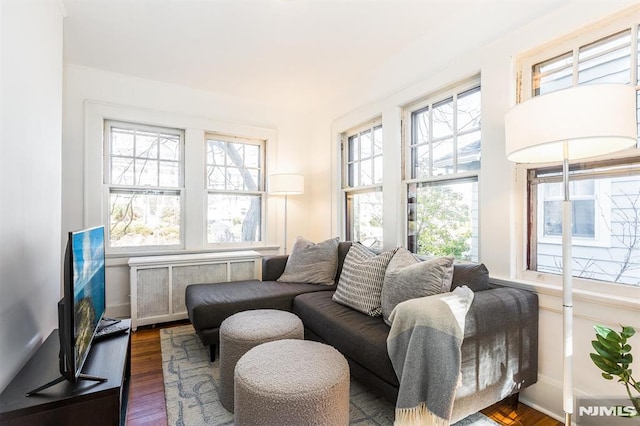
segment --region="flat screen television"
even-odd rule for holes
[[[29,396],[65,380],[75,383],[82,379],[86,380],[107,381],[103,378],[88,376],[81,373],[84,364],[89,354],[94,336],[100,324],[105,311],[105,253],[104,226],[69,232],[64,258],[63,297],[58,304],[58,331],[60,343],[60,349],[59,356],[61,377],[28,393]]]

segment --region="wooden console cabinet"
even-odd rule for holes
[[[79,381],[75,383],[64,381],[35,395],[27,397],[26,393],[60,376],[58,359],[59,347],[58,333],[55,329],[0,396],[0,422],[2,426],[25,425],[105,425],[116,426],[125,424],[128,384],[130,376],[130,332],[93,343],[90,353],[83,369],[83,373],[95,376],[107,378],[106,382]],[[123,320],[124,324],[130,327],[130,320]]]

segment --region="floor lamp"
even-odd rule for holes
[[[269,176],[268,187],[269,193],[275,195],[285,195],[284,233],[284,254],[287,254],[287,211],[288,195],[298,195],[304,193],[304,176],[299,174],[273,174]]]
[[[507,112],[505,119],[505,132],[507,160],[519,163],[563,162],[563,178],[564,196],[562,222],[563,340],[563,409],[565,413],[565,424],[570,425],[573,411],[573,309],[571,252],[572,240],[572,215],[569,188],[569,161],[601,155],[631,147],[637,143],[636,112],[636,91],[632,86],[619,84],[590,84],[571,88],[535,97],[519,104]]]

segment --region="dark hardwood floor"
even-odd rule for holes
[[[131,368],[131,377],[127,415],[127,426],[133,426],[163,426],[167,424],[160,345],[159,328],[154,328],[140,329],[132,335]],[[506,426],[559,426],[563,424],[519,402],[517,410],[516,411],[506,403],[494,405],[482,411],[487,416],[499,423]]]

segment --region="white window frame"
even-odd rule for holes
[[[104,179],[103,192],[103,203],[107,208],[110,204],[110,197],[112,190],[119,190],[133,193],[148,189],[152,191],[167,192],[174,192],[180,197],[180,239],[178,244],[168,245],[155,245],[115,247],[111,246],[110,225],[110,219],[109,215],[105,210],[105,232],[106,250],[111,253],[126,252],[144,252],[148,251],[182,249],[184,246],[185,217],[184,212],[185,204],[184,171],[185,167],[184,154],[184,129],[172,128],[161,126],[153,126],[137,123],[112,120],[104,120],[104,132],[105,138],[103,146],[104,151],[103,160]],[[114,127],[132,130],[151,131],[164,131],[168,133],[172,133],[180,136],[179,185],[176,187],[147,187],[143,185],[118,185],[111,182],[110,167],[110,163],[112,156],[110,139],[110,129]]]
[[[190,116],[175,112],[157,111],[125,106],[90,100],[85,100],[84,105],[84,183],[82,223],[84,227],[106,224],[107,207],[103,195],[104,139],[104,120],[111,120],[123,122],[141,123],[160,127],[184,129],[185,135],[184,154],[185,164],[184,185],[185,189],[184,206],[185,227],[183,248],[170,248],[107,250],[107,257],[125,257],[162,254],[196,253],[203,252],[238,250],[245,249],[251,245],[234,243],[211,246],[207,244],[206,230],[205,169],[205,134],[211,132],[265,141],[265,173],[276,169],[277,131],[273,129]],[[265,223],[263,240],[259,245],[255,244],[250,247],[266,249],[274,249],[283,244],[283,236],[278,230],[277,205],[278,197],[266,197],[264,216]]]
[[[454,184],[458,182],[475,181],[478,188],[478,197],[476,201],[479,202],[481,189],[481,166],[476,170],[439,175],[417,178],[412,178],[412,152],[411,152],[413,132],[412,114],[417,111],[435,105],[452,97],[457,98],[458,95],[478,87],[482,94],[481,79],[479,75],[454,84],[441,91],[423,98],[418,101],[404,106],[402,112],[403,119],[402,130],[402,182],[404,203],[404,245],[409,249],[409,207],[407,198],[410,184],[431,183],[449,183]],[[475,251],[472,245],[472,255],[479,261],[480,247],[480,210],[478,204],[477,234],[473,239],[477,241]],[[454,166],[457,170],[457,146],[454,141],[454,157],[453,162]],[[457,128],[453,136],[455,141],[458,136]],[[479,129],[482,135],[482,124]],[[454,112],[454,120],[458,119]],[[430,129],[434,128],[431,124]]]
[[[359,135],[367,131],[371,132],[372,142],[374,137],[374,131],[379,128],[382,133],[382,117],[378,117],[374,119],[341,133],[342,170],[341,183],[342,191],[344,222],[344,234],[346,239],[351,240],[355,238],[353,234],[353,224],[350,219],[351,219],[350,205],[349,198],[358,194],[378,192],[383,192],[383,182],[375,183],[368,185],[350,184],[349,177],[349,160],[349,139],[354,136]],[[372,181],[375,174],[375,156],[372,149],[370,160],[372,160]],[[363,160],[359,156],[359,159],[352,163],[359,163]],[[380,244],[382,246],[384,239],[384,234]],[[379,156],[384,160],[384,153]]]
[[[241,243],[247,247],[259,247],[264,245],[266,230],[266,211],[267,203],[266,182],[266,141],[261,139],[256,139],[222,134],[215,132],[207,132],[204,139],[205,163],[204,172],[206,176],[207,168],[206,158],[207,152],[207,143],[209,139],[221,140],[226,142],[251,144],[260,146],[260,162],[259,191],[229,190],[209,189],[205,178],[205,196],[205,205],[207,205],[206,197],[210,194],[227,194],[250,195],[260,196],[261,200],[261,217],[260,221],[261,233],[261,237],[259,241]],[[224,243],[212,243],[208,242],[208,236],[205,235],[205,243],[207,247],[217,247],[224,246]],[[204,229],[206,234],[208,233],[208,213],[205,211],[205,220]]]

